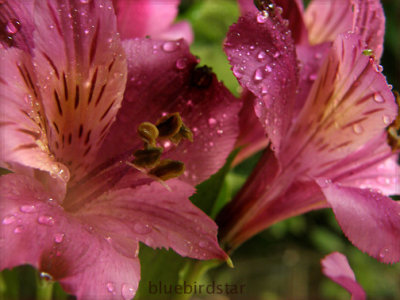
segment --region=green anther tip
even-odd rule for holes
[[[227,265],[231,268],[234,268],[234,265],[230,257],[228,255],[228,258],[226,260]]]

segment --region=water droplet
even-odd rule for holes
[[[391,119],[390,118],[388,115],[383,115],[383,121],[385,125],[389,125],[391,123]]]
[[[164,150],[167,150],[171,148],[172,144],[169,140],[168,140],[164,142],[163,145]]]
[[[257,58],[259,61],[263,61],[266,57],[266,52],[262,51],[258,53]]]
[[[362,134],[364,130],[364,129],[360,124],[357,124],[353,125],[353,132],[358,135]]]
[[[84,32],[86,35],[89,34],[90,31],[87,29],[85,30],[84,31]]]
[[[269,16],[269,15],[267,11],[264,11],[260,12],[257,16],[257,22],[261,24],[266,22]]]
[[[273,55],[274,58],[278,58],[280,56],[280,52],[278,51],[276,51]],[[283,37],[282,36],[282,38],[283,38]]]
[[[16,221],[16,217],[13,215],[9,215],[7,216],[2,220],[2,224],[7,225],[14,223]]]
[[[176,65],[177,69],[180,69],[181,70],[186,68],[187,66],[187,62],[186,58],[179,58],[178,60],[177,58]]]
[[[176,42],[169,41],[165,42],[162,46],[162,49],[166,52],[173,52],[177,50],[178,48],[178,43]]]
[[[133,298],[135,294],[136,290],[134,286],[125,283],[125,284],[122,285],[122,295],[125,300],[129,300]]]
[[[20,207],[20,211],[26,213],[31,213],[35,211],[36,209],[37,208],[33,205],[23,205]]]
[[[21,27],[21,23],[17,20],[16,19],[12,19],[10,20],[9,20],[6,26],[6,30],[8,34],[13,35],[17,33]]]
[[[384,103],[385,101],[383,97],[380,95],[382,94],[376,93],[375,92],[373,98],[375,102],[380,103]]]
[[[144,224],[137,222],[134,226],[134,231],[139,234],[149,234],[152,230],[152,229],[148,224]]]
[[[234,65],[232,72],[233,70],[233,74],[239,79],[243,77],[244,71],[243,67],[235,66]]]
[[[37,221],[38,221],[39,224],[50,226],[54,225],[55,221],[52,216],[41,215],[43,216],[39,216]]]
[[[55,233],[54,240],[56,243],[61,243],[64,239],[65,234],[63,233],[57,233],[56,235]]]
[[[383,70],[383,66],[381,65],[376,65],[375,67],[377,72],[382,72]]]
[[[381,259],[384,259],[389,252],[389,248],[384,248],[380,251],[379,256]]]
[[[217,120],[216,119],[211,117],[211,118],[208,119],[208,123],[210,127],[214,127],[217,123]]]
[[[115,294],[115,283],[111,282],[108,282],[106,285],[107,291],[113,294]]]
[[[188,100],[186,103],[187,106],[189,107],[193,107],[193,101],[192,100]]]
[[[90,0],[80,0],[81,3],[86,4],[90,2]]]
[[[309,76],[309,80],[311,81],[315,81],[317,77],[317,74],[312,74],[310,75]]]
[[[263,71],[261,68],[260,68],[256,69],[256,70],[254,74],[254,80],[256,81],[260,81],[262,80],[264,76]]]
[[[41,278],[47,281],[53,281],[53,276],[46,272],[41,272],[40,275]]]
[[[207,241],[200,241],[199,243],[199,247],[203,248],[207,248],[209,246],[209,242]]]
[[[223,134],[223,130],[222,129],[218,129],[217,132],[218,135],[222,135]]]
[[[265,69],[265,71],[269,73],[270,72],[272,71],[272,67],[268,65],[266,65],[264,69]]]
[[[17,234],[21,233],[23,230],[23,226],[21,225],[19,225],[14,229],[14,233]]]

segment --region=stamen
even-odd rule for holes
[[[179,132],[169,139],[175,144],[179,144],[182,139],[187,139],[191,142],[193,142],[193,134],[190,129],[183,124],[182,125],[179,131]]]
[[[159,164],[162,153],[163,152],[163,148],[159,147],[148,147],[147,149],[141,150],[136,150],[134,154],[135,158],[132,163],[138,167],[145,168],[152,168]]]
[[[154,168],[149,171],[149,174],[157,177],[164,181],[180,176],[185,170],[185,166],[183,162],[171,160],[170,159],[166,159],[162,161],[161,161],[158,166]]]
[[[142,140],[146,143],[152,146],[155,146],[156,140],[157,139],[159,135],[159,131],[156,126],[149,122],[144,122],[140,124],[137,130],[138,133]]]
[[[396,118],[392,123],[387,129],[388,136],[387,137],[387,141],[393,152],[400,150],[400,97],[399,93],[395,91],[394,94],[396,98],[396,101],[398,105],[398,113]]]
[[[183,124],[182,120],[179,114],[180,113],[175,112],[177,113],[169,114],[159,119],[156,123],[157,128],[159,132],[159,137],[162,138],[170,138],[176,135],[180,130]]]

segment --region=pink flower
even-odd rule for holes
[[[345,234],[354,245],[381,261],[389,263],[400,261],[400,204],[385,195],[399,193],[399,167],[396,163],[398,150],[394,128],[390,139],[393,149],[387,143],[386,128],[394,119],[398,110],[393,95],[378,64],[382,48],[384,15],[379,2],[372,1],[312,1],[304,14],[301,6],[291,1],[281,1],[283,10],[271,1],[257,1],[260,11],[253,9],[240,18],[237,24],[231,27],[226,40],[226,51],[239,82],[255,96],[247,95],[246,112],[242,111],[242,116],[257,117],[260,122],[258,127],[241,128],[241,141],[246,131],[250,133],[252,141],[261,141],[266,139],[256,134],[263,128],[270,144],[248,181],[236,197],[219,217],[223,241],[233,248],[260,231],[281,220],[316,209],[331,207]],[[309,33],[308,38],[304,40],[306,27]]]
[[[2,19],[6,16],[15,28],[11,30],[3,27],[1,36],[0,105],[1,166],[15,172],[0,177],[0,269],[26,264],[32,264],[46,277],[59,281],[66,291],[74,294],[80,299],[131,299],[135,294],[140,276],[138,241],[154,248],[171,248],[181,255],[199,259],[226,259],[226,254],[218,247],[216,224],[187,199],[196,191],[193,186],[204,180],[221,167],[232,148],[237,134],[237,114],[240,104],[206,67],[196,69],[197,59],[190,54],[187,44],[183,40],[163,42],[148,39],[120,40],[116,31],[116,20],[111,1],[105,0],[75,1],[35,1],[34,5],[29,1],[10,0],[0,5]]]
[[[356,280],[354,273],[349,264],[346,257],[342,253],[335,252],[326,256],[321,262],[323,269],[323,273],[333,281],[342,286],[352,294],[352,300],[365,300],[366,298],[365,292]]]
[[[149,36],[154,39],[173,40],[183,38],[190,44],[193,40],[193,33],[190,24],[186,21],[180,21],[173,24],[174,21],[178,13],[178,6],[181,1],[179,0],[166,0],[162,1],[156,0],[112,0],[116,11],[118,28],[122,39],[129,38]],[[134,19],[135,25],[131,24]]]

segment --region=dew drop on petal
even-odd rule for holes
[[[40,278],[41,278],[47,281],[53,281],[53,276],[46,272],[41,272],[40,274]]]
[[[179,58],[178,60],[177,58],[176,64],[176,68],[181,70],[186,68],[187,66],[187,62],[185,58]]]
[[[209,242],[207,241],[200,241],[199,243],[199,247],[203,248],[207,248],[209,246]]]
[[[37,208],[33,205],[23,205],[20,207],[20,211],[26,213],[31,213],[35,211],[36,209]]]
[[[243,67],[235,66],[234,65],[232,72],[233,70],[233,74],[239,79],[243,77],[244,71]]]
[[[113,294],[115,294],[115,283],[111,282],[108,282],[106,285],[107,291]]]
[[[133,228],[136,233],[141,234],[148,234],[152,231],[151,227],[147,224],[143,224],[138,222],[136,222]]]
[[[269,73],[269,72],[273,71],[272,70],[271,66],[267,65],[265,67],[265,71]]]
[[[128,284],[124,283],[122,286],[122,295],[125,300],[129,300],[133,298],[135,294],[135,289],[133,285]]]
[[[375,92],[373,98],[375,102],[380,103],[384,103],[385,101],[383,97],[380,95],[382,94],[376,93]]]
[[[90,0],[80,0],[81,3],[86,4],[90,2]]]
[[[9,20],[6,26],[6,30],[8,34],[13,35],[17,33],[21,27],[21,23],[17,20],[16,19],[12,19],[10,20]]]
[[[170,41],[165,42],[162,46],[162,49],[166,52],[173,52],[177,50],[178,48],[178,44],[176,42]]]
[[[383,122],[385,125],[389,125],[391,122],[391,120],[389,116],[387,115],[383,115],[382,120],[383,118]]]
[[[16,219],[15,215],[10,215],[6,216],[2,221],[2,224],[7,225],[14,223],[16,220]]]
[[[315,81],[317,77],[317,74],[312,74],[310,75],[309,76],[309,80],[311,81]]]
[[[264,11],[260,12],[257,16],[257,22],[261,24],[266,22],[269,16],[269,15],[267,11]]]
[[[14,229],[14,233],[17,234],[21,233],[23,230],[23,226],[21,225],[19,225]]]
[[[54,237],[54,241],[57,243],[61,243],[64,239],[65,234],[63,233],[56,233]]]
[[[362,134],[364,132],[364,128],[359,124],[355,124],[354,126],[353,124],[353,132],[358,135]]]
[[[262,80],[264,76],[263,74],[263,70],[259,68],[257,69],[256,70],[254,74],[254,80],[256,81],[260,81]]]
[[[54,225],[55,221],[52,216],[41,215],[43,216],[39,216],[37,221],[38,221],[39,224],[50,226]]]
[[[278,58],[280,56],[280,52],[278,51],[276,51],[273,55],[274,58]]]
[[[208,124],[210,127],[214,127],[217,123],[217,120],[216,119],[211,117],[211,118],[208,119]]]
[[[222,135],[224,131],[222,129],[218,129],[217,132],[218,135]]]
[[[384,248],[380,251],[379,256],[381,259],[384,259],[389,252],[389,248]]]
[[[257,58],[259,61],[263,61],[266,57],[266,53],[263,51],[262,51],[257,54]]]

